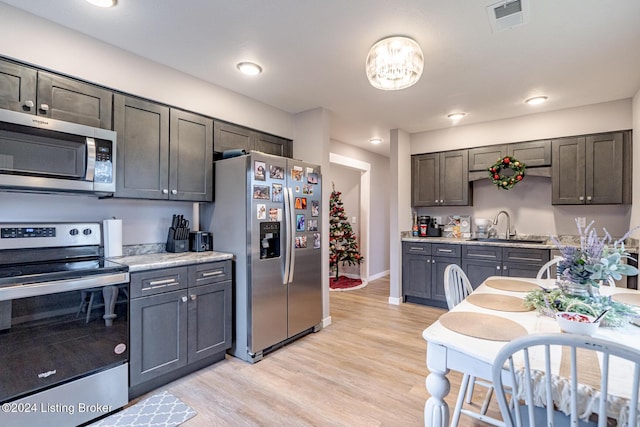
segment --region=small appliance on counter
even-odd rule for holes
[[[429,222],[427,230],[427,236],[432,237],[441,237],[442,235],[442,229],[438,224],[436,218],[432,217]]]
[[[208,232],[200,231],[189,232],[189,250],[193,252],[198,252],[211,251],[213,247],[213,243],[212,234]]]
[[[184,219],[184,215],[175,215],[174,213],[172,220],[172,224],[169,229],[166,246],[166,251],[175,253],[186,252],[189,250],[189,235],[190,231],[189,226],[189,220]]]
[[[424,237],[428,236],[428,230],[430,221],[431,223],[431,218],[428,216],[420,216],[419,219],[419,235],[420,237]]]

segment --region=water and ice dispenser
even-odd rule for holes
[[[260,254],[260,259],[276,258],[280,256],[280,222],[260,222],[260,243],[261,247]]]

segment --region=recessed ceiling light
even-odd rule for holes
[[[529,105],[537,105],[545,102],[549,99],[548,98],[547,96],[537,96],[535,97],[530,98],[526,100],[525,99],[525,103]]]
[[[452,120],[459,120],[463,118],[466,114],[467,113],[461,112],[458,112],[449,114],[448,115],[447,117]]]
[[[369,140],[370,143],[376,145],[381,144],[383,140],[380,138],[373,138]]]
[[[261,73],[262,71],[262,66],[261,68],[258,64],[251,62],[241,62],[237,64],[237,66],[238,70],[244,74],[249,75],[257,75]]]
[[[115,6],[117,4],[117,0],[85,0],[89,3],[96,6],[106,8]]]

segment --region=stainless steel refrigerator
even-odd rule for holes
[[[246,361],[253,362],[259,361],[265,353],[309,332],[320,330],[322,321],[321,254],[321,167],[290,159],[252,151],[247,155],[215,161],[215,199],[213,204],[202,205],[201,220],[203,229],[213,232],[213,249],[219,251],[233,253],[235,257],[234,318],[234,341],[230,353]]]

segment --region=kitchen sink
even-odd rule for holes
[[[485,242],[506,243],[537,244],[541,244],[546,242],[545,240],[525,239],[514,239],[492,238],[471,238],[466,240],[471,241]]]

